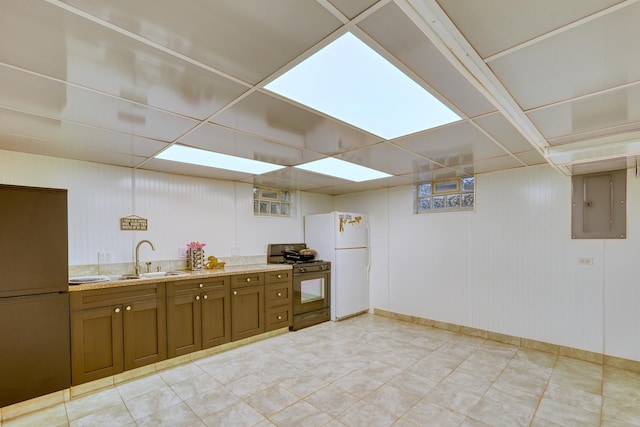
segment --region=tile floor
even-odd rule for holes
[[[640,374],[467,336],[372,315],[364,315],[340,322],[330,322],[254,343],[75,399],[63,404],[2,423],[2,427],[31,426],[352,426],[618,426],[640,426]]]

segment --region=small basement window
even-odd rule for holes
[[[289,217],[291,210],[291,195],[289,191],[277,189],[260,187],[253,187],[253,209],[254,215]]]
[[[450,179],[424,182],[419,183],[414,186],[414,214],[459,211],[471,211],[474,209],[475,195],[475,177],[462,177]]]
[[[572,239],[626,239],[626,169],[596,173],[572,176]]]

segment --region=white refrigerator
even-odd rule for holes
[[[339,212],[329,212],[331,213],[307,215],[304,222],[305,240],[307,247],[317,251],[316,258],[331,262],[330,311],[331,320],[340,320],[369,310],[369,275],[370,265],[369,226],[366,214]]]

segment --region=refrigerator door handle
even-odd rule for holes
[[[371,244],[370,229],[368,217],[366,221],[367,239],[367,247],[368,251],[367,262],[367,283],[371,282],[370,281],[371,258]]]

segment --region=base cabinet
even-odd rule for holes
[[[232,341],[243,339],[265,332],[264,290],[264,274],[260,273],[255,274],[235,275],[231,277],[231,309]]]
[[[277,272],[271,272],[266,274],[265,294],[265,332],[292,326],[293,322],[292,311],[292,271],[279,271]]]
[[[72,386],[86,382],[106,377],[163,360],[167,358],[166,335],[165,287],[163,283],[136,286],[132,289],[112,288],[71,293],[71,337],[72,359]]]
[[[168,354],[169,358],[179,356],[203,349],[213,347],[231,341],[231,313],[229,291],[229,277],[217,277],[212,279],[200,280],[189,280],[167,283]]]
[[[71,346],[72,386],[111,376],[125,371],[263,333],[292,325],[292,271],[284,270],[275,272],[242,274],[163,282],[70,292],[71,312]]]

